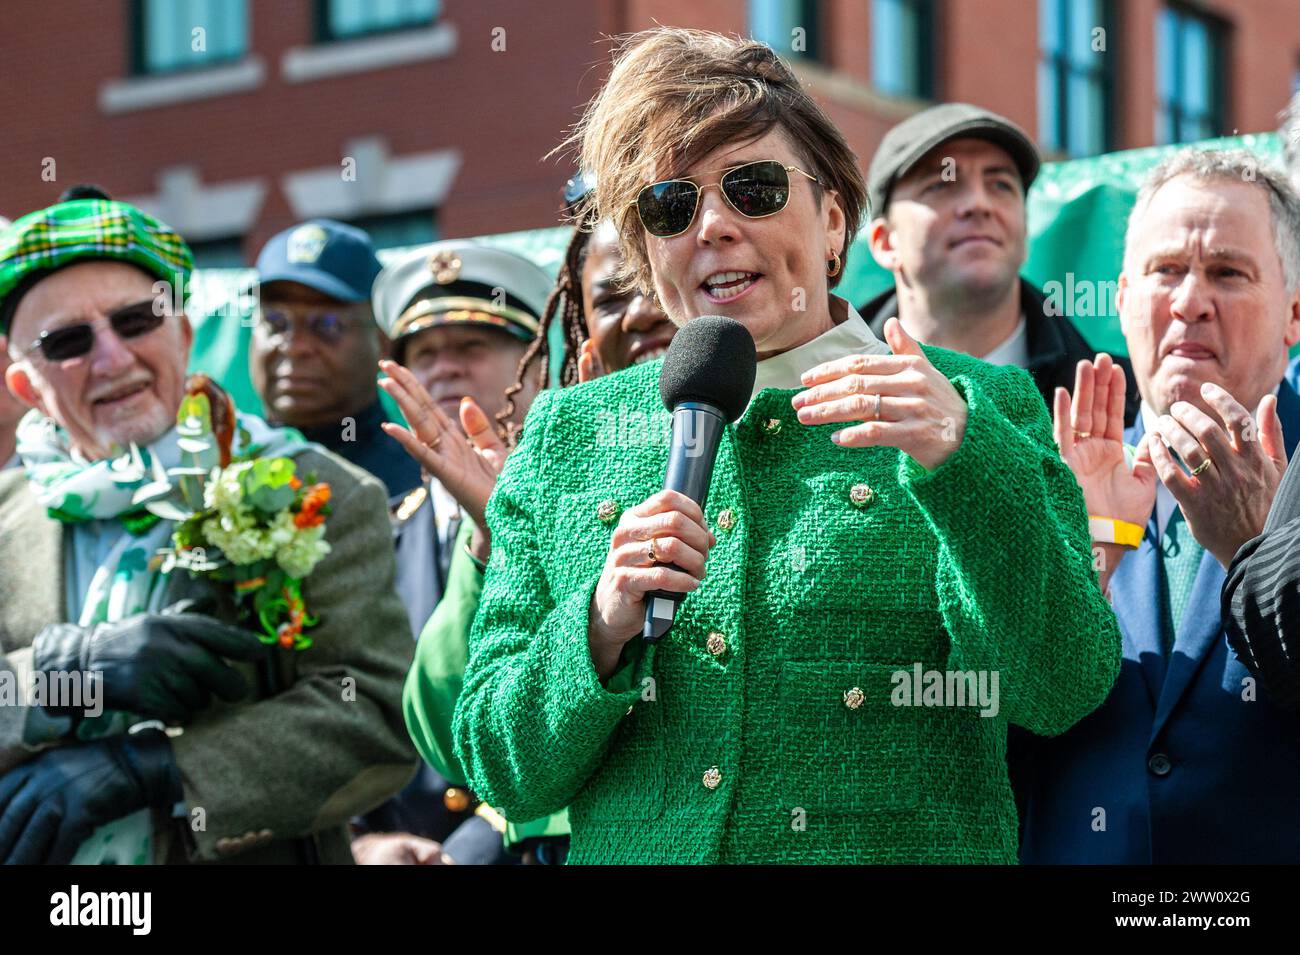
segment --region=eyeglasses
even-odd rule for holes
[[[787,166],[776,160],[764,160],[746,163],[726,170],[717,183],[727,204],[742,216],[754,219],[768,217],[781,211],[788,203],[790,184],[789,171],[795,171],[815,184],[819,179],[795,166]],[[701,186],[688,179],[676,179],[654,183],[641,189],[636,199],[628,205],[636,206],[642,225],[653,236],[666,238],[681,234],[690,228],[697,212],[702,191],[714,185]]]
[[[316,338],[326,344],[335,344],[342,340],[351,327],[351,322],[345,317],[335,312],[313,312],[302,316],[301,320],[305,323],[307,330]],[[278,307],[264,308],[261,313],[261,324],[266,334],[271,337],[285,335],[295,323],[295,317],[289,310]]]
[[[52,362],[60,362],[82,357],[90,352],[94,343],[96,333],[92,323],[81,323],[44,331],[28,348],[26,354],[39,349],[46,360]],[[167,313],[156,308],[155,300],[151,299],[121,308],[108,316],[108,322],[117,336],[125,340],[148,334],[161,326]]]

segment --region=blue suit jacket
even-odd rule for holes
[[[1169,659],[1163,653],[1159,587],[1161,570],[1154,511],[1139,549],[1125,556],[1111,579],[1111,596],[1124,639],[1121,672],[1107,702],[1061,736],[1043,739],[1013,726],[1008,741],[1009,766],[1021,813],[1021,861],[1027,863],[1300,863],[1300,719],[1250,691],[1253,680],[1227,643],[1219,597],[1226,573],[1212,554],[1205,552]],[[1277,402],[1289,457],[1300,440],[1300,396],[1284,381]],[[1135,444],[1144,432],[1140,417],[1125,439]]]

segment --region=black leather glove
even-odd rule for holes
[[[52,748],[0,777],[0,862],[7,864],[67,864],[98,826],[147,807],[170,808],[183,798],[183,791],[167,734],[154,729],[81,744]]]
[[[168,608],[159,614],[139,614],[111,624],[100,624],[88,630],[72,624],[53,624],[41,629],[33,642],[33,669],[49,672],[99,673],[103,706],[179,725],[187,722],[211,702],[212,693],[230,702],[243,698],[249,687],[240,673],[223,662],[222,657],[251,661],[261,658],[266,649],[255,634],[201,614],[185,612],[195,605],[187,600]],[[46,704],[46,710],[56,716],[77,715],[70,706]]]

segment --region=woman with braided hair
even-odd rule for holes
[[[550,331],[555,320],[563,328],[560,385],[566,387],[661,356],[676,329],[649,296],[621,290],[613,278],[624,268],[616,231],[607,223],[585,229],[581,223],[574,229],[553,289],[543,310],[538,334],[521,359],[515,383],[506,390],[506,405],[496,416],[496,430],[477,427],[475,417],[487,421],[477,409],[466,409],[466,430],[475,433],[473,449],[467,442],[439,442],[436,421],[421,404],[418,382],[390,392],[402,408],[418,440],[438,446],[417,459],[439,479],[448,454],[476,454],[484,477],[498,473],[517,437],[511,423],[516,420],[515,395],[532,395],[549,383]],[[422,755],[443,777],[464,783],[464,773],[451,746],[451,714],[462,684],[470,628],[474,618],[490,548],[489,537],[469,519],[460,531],[448,576],[447,591],[422,632],[403,698],[408,728]],[[480,807],[475,817],[457,829],[441,847],[441,861],[468,864],[498,862],[504,834],[506,847],[533,862],[563,863],[568,843],[567,815],[564,811],[530,822],[509,825],[489,807]],[[462,491],[466,512],[481,513],[493,485],[486,480]],[[581,174],[571,180],[565,194],[571,211],[590,185]],[[535,373],[538,389],[524,388],[525,377]],[[395,365],[391,372],[399,381],[406,370]]]
[[[587,338],[580,279],[591,234],[579,224],[573,231],[558,273],[556,285],[547,301],[538,334],[521,359],[516,380],[505,392],[505,406],[496,416],[498,434],[512,444],[515,438],[511,420],[516,414],[515,397],[523,388],[525,375],[531,372],[536,375],[538,391],[547,386],[550,373],[550,336],[553,323],[558,318],[562,326],[562,363],[560,375],[561,387],[578,383],[578,364]]]
[[[549,379],[550,326],[559,319],[564,332],[559,385],[566,387],[662,356],[676,329],[650,295],[622,288],[617,278],[624,267],[616,226],[606,219],[589,228],[587,223],[579,221],[567,246],[555,288],[547,302],[539,334],[521,360],[517,380],[506,392],[506,406],[496,415],[499,433],[505,435],[515,411],[514,396],[522,389],[525,374],[536,373],[540,391]],[[571,217],[576,214],[577,204],[590,193],[590,178],[581,173],[572,179],[565,191]]]

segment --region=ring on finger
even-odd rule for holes
[[[650,564],[654,565],[659,562],[659,558],[656,552],[655,539],[651,538],[648,543],[647,554]]]
[[[1198,476],[1209,468],[1213,463],[1212,459],[1207,458],[1204,462],[1194,468],[1190,472],[1191,476]]]
[[[1092,437],[1091,432],[1087,431],[1083,431],[1075,430],[1074,433],[1076,439],[1086,439]]]
[[[875,393],[875,402],[874,417],[877,421],[881,420],[882,406],[882,395],[879,393]]]
[[[431,441],[424,442],[426,446],[432,451],[436,451],[442,439],[442,435],[440,433]]]

